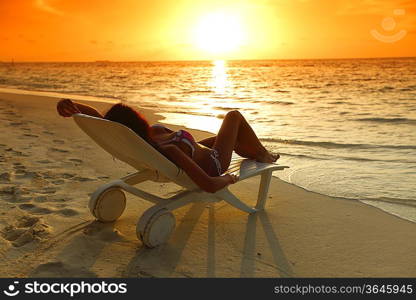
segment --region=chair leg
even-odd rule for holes
[[[220,197],[223,200],[236,208],[248,213],[254,213],[258,210],[245,204],[227,189],[224,189],[220,191],[215,194]]]
[[[264,208],[267,198],[269,188],[272,174],[272,171],[266,171],[261,174],[261,179],[259,188],[257,204],[256,205],[256,209],[260,210]]]

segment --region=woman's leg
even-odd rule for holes
[[[216,136],[213,136],[199,141],[197,142],[207,147],[212,148],[215,142],[216,138]]]
[[[277,160],[278,156],[270,154],[264,147],[259,140],[251,127],[239,111],[231,111],[226,115],[213,145],[213,148],[219,152],[219,159],[221,164],[222,170],[228,169],[231,160],[232,152],[234,151],[241,156],[263,162],[273,162]]]

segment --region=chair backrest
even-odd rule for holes
[[[179,184],[189,188],[195,188],[194,184],[184,172],[129,128],[119,123],[104,119],[98,118],[83,114],[74,114],[73,118],[77,125],[93,140],[106,151],[116,158],[139,170],[144,168],[158,171],[163,176]]]

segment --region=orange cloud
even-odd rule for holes
[[[49,13],[57,15],[63,15],[63,12],[57,9],[50,5],[47,0],[35,0],[35,6],[41,10],[42,10]]]

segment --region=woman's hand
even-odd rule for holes
[[[58,114],[64,117],[70,117],[74,114],[77,113],[81,113],[81,112],[77,106],[72,100],[68,99],[61,99],[57,104],[57,108]]]
[[[229,177],[230,184],[233,184],[237,182],[239,178],[237,175],[233,174],[226,174],[228,175],[225,175]]]

